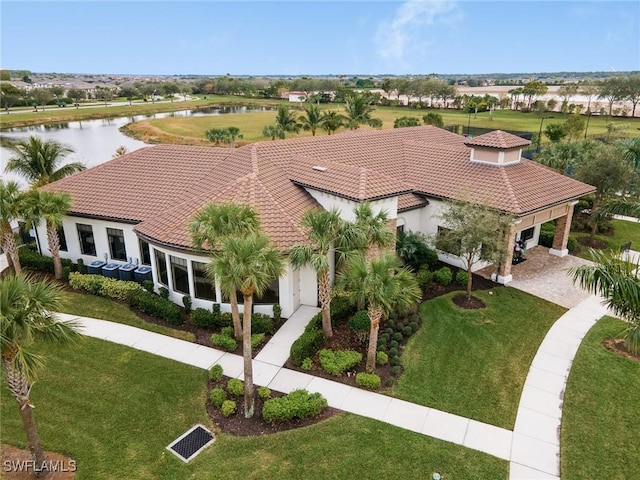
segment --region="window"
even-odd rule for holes
[[[139,245],[141,257],[141,263],[144,265],[151,265],[149,243],[141,239],[139,239]]]
[[[166,258],[165,254],[157,250],[154,250],[155,254],[156,268],[157,277],[160,283],[168,287],[168,276]]]
[[[124,235],[123,230],[117,229],[107,228],[107,234],[111,257],[113,259],[126,261],[127,257],[124,239]]]
[[[81,224],[77,224],[76,223],[80,242],[80,245],[82,254],[94,256],[96,255],[95,241],[94,239],[92,227],[91,225]]]
[[[401,225],[396,227],[396,234],[399,234],[404,233],[404,225]]]
[[[521,232],[520,237],[521,240],[526,242],[528,240],[533,238],[534,234],[534,227],[529,227],[531,228],[526,229]]]
[[[57,232],[59,241],[59,250],[62,251],[68,251],[68,250],[64,228],[61,226],[57,228]]]
[[[461,247],[461,241],[453,239],[448,234],[452,230],[445,227],[438,226],[436,240],[435,244],[436,248],[442,251],[456,256],[460,255]]]
[[[275,278],[267,288],[264,293],[261,297],[255,299],[255,304],[274,304],[279,302],[279,279]]]
[[[216,292],[211,280],[208,277],[206,273],[206,264],[204,263],[192,261],[192,266],[195,297],[208,300],[216,301]]]
[[[180,293],[189,294],[189,281],[188,277],[187,260],[179,258],[170,255],[170,261],[172,274],[173,286],[173,290]]]

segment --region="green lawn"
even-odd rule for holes
[[[605,235],[597,235],[594,237],[608,244],[608,248],[619,251],[621,245],[631,241],[631,249],[636,250],[640,250],[640,223],[621,220],[612,220],[614,231],[613,236]],[[574,254],[578,256],[587,259],[591,259],[588,248],[581,246],[580,250]],[[584,237],[588,237],[589,233],[584,233],[572,232],[571,235],[577,238]]]
[[[592,328],[583,341],[572,366],[564,398],[561,438],[561,475],[564,480],[576,480],[602,478],[621,480],[640,479],[640,363],[620,356],[605,349],[601,344],[603,339],[609,337],[619,337],[624,325],[621,321],[610,317],[605,317]]]
[[[70,314],[106,320],[124,324],[150,331],[193,342],[195,341],[195,335],[192,333],[167,327],[144,321],[133,312],[128,306],[114,301],[110,299],[93,295],[73,292],[65,292],[66,299],[61,311]]]
[[[229,479],[304,479],[387,478],[424,479],[437,470],[447,479],[507,478],[508,463],[488,455],[354,415],[343,414],[317,425],[263,437],[236,437],[220,434],[215,443],[189,464],[185,464],[164,449],[168,444],[197,422],[212,427],[205,411],[206,373],[202,370],[101,340],[85,338],[82,342],[68,349],[55,353],[52,347],[47,347],[47,366],[32,391],[35,416],[45,449],[64,453],[78,461],[77,479],[183,479],[192,478]],[[2,383],[0,411],[2,418],[1,442],[25,448],[25,440],[17,407]]]
[[[512,288],[507,287],[473,293],[488,305],[485,309],[465,310],[453,305],[451,294],[424,302],[420,309],[425,323],[409,341],[402,356],[405,369],[393,394],[405,400],[432,407],[508,429],[513,429],[518,403],[527,373],[540,343],[550,327],[566,310],[559,306]]]

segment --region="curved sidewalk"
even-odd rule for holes
[[[609,313],[601,303],[601,298],[592,295],[569,310],[554,323],[543,340],[531,365],[520,400],[512,439],[510,473],[510,480],[527,480],[560,479],[560,433],[564,392],[574,357],[584,337],[592,326],[603,316]]]
[[[286,393],[299,388],[321,393],[331,407],[374,419],[428,436],[451,442],[507,460],[511,457],[512,432],[508,430],[431,408],[419,405],[281,367],[288,360],[281,352],[278,359],[268,353],[269,342],[253,361],[254,383],[259,386],[267,386],[276,391]],[[58,313],[58,318],[64,321],[75,321],[81,325],[81,334],[117,343],[207,370],[216,364],[221,365],[227,377],[243,379],[243,360],[241,356],[130,326],[107,321]],[[285,348],[288,356],[289,348],[284,344],[289,338],[292,343],[297,337],[283,333],[279,338],[277,334],[272,338],[279,342],[278,349]],[[305,321],[294,315],[285,324],[293,321],[294,329],[304,329]],[[315,312],[302,311],[307,322]]]

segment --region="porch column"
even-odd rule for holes
[[[396,240],[397,222],[397,218],[392,218],[394,219],[389,219],[387,222],[387,227],[393,234],[393,241],[389,247],[388,248],[389,253],[395,253],[396,245]]]
[[[498,274],[492,276],[493,280],[499,282],[497,283],[506,284],[512,280],[511,270],[512,264],[513,252],[515,244],[515,238],[517,230],[517,224],[513,224],[506,234],[507,236],[505,243],[506,247],[505,254],[502,261],[499,265]]]
[[[550,255],[555,255],[561,257],[568,255],[567,245],[575,203],[572,203],[567,206],[567,214],[561,217],[556,220],[555,234],[552,247],[549,251]]]

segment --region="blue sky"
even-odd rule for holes
[[[640,70],[640,1],[630,1],[425,1],[211,1],[60,1],[0,0],[1,33],[0,67],[45,72],[148,74],[286,74],[397,74],[592,71]]]

